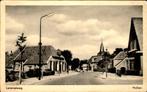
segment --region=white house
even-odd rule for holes
[[[28,69],[33,69],[38,68],[39,62],[39,57],[38,53],[39,51],[39,47],[37,46],[28,46],[30,47],[26,47],[23,53],[22,58],[20,55],[18,50],[16,50],[13,54],[13,59],[14,59],[12,63],[12,60],[10,64],[13,64],[14,67],[12,68],[16,71],[19,71],[20,67],[19,69],[20,65],[20,62],[17,61],[24,60],[23,65],[23,70],[24,72],[30,70]],[[60,57],[57,53],[57,50],[53,49],[55,48],[51,46],[42,46],[42,58],[41,56],[42,60],[41,58],[42,70],[45,71],[43,70],[48,69],[52,71],[58,72],[62,72],[66,71],[66,62],[63,56],[61,54]]]

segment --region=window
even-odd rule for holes
[[[130,70],[134,70],[134,62],[132,61],[130,61]]]
[[[132,40],[130,43],[131,48],[130,46],[130,48],[133,49],[137,49],[137,41],[136,40]]]

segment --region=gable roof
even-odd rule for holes
[[[21,58],[20,54],[15,60],[15,61],[23,59],[24,60],[28,59],[26,60],[28,61],[24,64],[27,65],[35,65],[39,64],[39,54],[38,56],[39,52],[39,47],[37,46],[28,46],[27,48],[26,46],[24,53],[23,52],[23,57]],[[42,64],[46,64],[49,57],[51,56],[60,57],[57,55],[57,51],[53,48],[55,47],[53,47],[49,45],[50,46],[42,46]],[[19,50],[16,50],[13,54],[12,58],[13,57],[14,58],[19,54]],[[14,62],[10,61],[9,62],[13,63]],[[8,61],[6,62],[8,63]],[[10,64],[6,64],[8,65]]]
[[[102,56],[100,55],[98,55],[96,60],[94,61],[98,62],[102,60]]]
[[[39,64],[39,47],[37,46],[30,46],[32,47],[27,47],[24,53],[24,57],[27,59],[29,60],[24,64]],[[42,60],[42,64],[46,64],[46,62],[50,56],[57,56],[57,51],[51,46],[42,46],[42,58],[41,56]],[[30,55],[29,56],[29,57],[26,56]]]
[[[97,58],[96,54],[95,56],[91,56],[89,60],[89,62],[92,62],[93,58],[95,60]]]
[[[92,63],[96,63],[100,61],[101,59],[102,61],[102,56],[100,55],[95,55],[97,56],[93,56],[88,60]],[[94,61],[91,60],[94,58]]]
[[[114,58],[114,60],[122,60],[126,58],[127,56],[127,52],[123,51],[119,52]]]
[[[141,51],[143,48],[143,23],[142,18],[134,18],[131,20],[133,20],[136,33],[138,40],[140,48]]]
[[[131,40],[136,39],[137,41],[137,43],[138,47],[137,45],[138,50],[141,50],[142,52],[143,46],[143,23],[142,18],[138,17],[133,17],[131,20],[130,34],[129,39],[128,48],[130,51],[130,44]]]

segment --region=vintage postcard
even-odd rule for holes
[[[139,2],[131,1],[112,1],[114,2],[104,1],[99,2],[97,1],[88,1],[84,2],[80,1],[46,1],[42,2],[40,1],[36,2],[32,1],[3,1],[1,4],[1,44],[0,54],[1,68],[1,91],[4,92],[34,92],[67,92],[71,91],[82,92],[84,91],[89,92],[110,92],[108,91],[117,92],[147,92],[146,69],[146,45],[145,40],[147,25],[147,17],[146,19],[147,7],[144,1]]]

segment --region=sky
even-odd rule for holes
[[[130,28],[131,17],[142,17],[142,7],[140,6],[97,6],[99,5],[87,6],[55,6],[51,5],[53,6],[7,6],[6,9],[6,36],[5,40],[6,46],[5,50],[8,51],[14,51],[17,49],[16,44],[16,40],[18,36],[19,35],[23,32],[27,38],[27,46],[37,46],[39,41],[40,19],[41,16],[51,13],[49,16],[43,18],[41,24],[42,22],[42,45],[52,45],[55,49],[66,50],[66,49],[71,51],[73,55],[73,58],[88,59],[92,56],[97,54],[99,51],[101,42],[103,42],[105,50],[107,48],[110,53],[112,53],[115,49],[116,48],[127,48],[128,44],[128,40]]]

